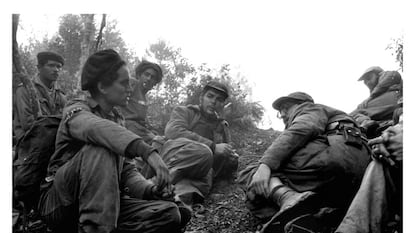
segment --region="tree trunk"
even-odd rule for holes
[[[12,59],[13,67],[12,69],[13,73],[23,73],[24,71],[23,66],[22,66],[18,50],[18,47],[17,38],[16,38],[19,21],[19,14],[13,14],[12,17]]]
[[[99,50],[102,43],[103,31],[103,30],[106,25],[106,14],[103,14],[102,17],[101,25],[99,33],[96,39],[95,52]]]
[[[82,21],[83,31],[84,31],[82,40],[81,45],[81,49],[80,66],[79,70],[76,75],[79,79],[79,87],[81,87],[80,78],[83,66],[90,54],[91,44],[91,39],[94,34],[94,26],[93,24],[94,14],[82,14],[81,17],[82,17]]]

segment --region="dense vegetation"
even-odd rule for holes
[[[161,132],[169,118],[169,114],[175,106],[186,104],[196,104],[203,85],[212,79],[220,80],[229,86],[232,94],[229,100],[232,104],[225,112],[228,120],[235,127],[245,128],[253,127],[262,120],[264,108],[256,102],[249,100],[251,92],[249,84],[242,74],[234,72],[229,64],[224,64],[217,68],[210,67],[206,64],[197,65],[192,63],[186,58],[182,56],[180,48],[176,48],[163,40],[157,41],[150,45],[145,54],[138,56],[126,46],[117,27],[117,20],[106,21],[106,17],[97,19],[96,15],[85,14],[81,15],[66,14],[60,17],[60,24],[56,34],[50,39],[46,38],[40,39],[32,38],[29,42],[19,46],[19,52],[23,66],[28,74],[33,78],[36,74],[36,54],[41,51],[48,50],[54,51],[64,56],[65,62],[60,79],[57,83],[70,99],[84,94],[79,89],[80,72],[83,63],[89,55],[97,50],[109,48],[115,49],[127,62],[132,76],[134,76],[134,68],[143,59],[155,62],[161,65],[164,75],[162,83],[149,93],[149,119],[153,126]],[[97,24],[99,20],[100,30]]]

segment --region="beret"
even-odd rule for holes
[[[50,60],[58,62],[62,64],[63,67],[64,63],[64,60],[62,56],[56,53],[48,51],[43,51],[45,52],[39,52],[37,55],[38,64],[40,65],[44,65],[45,64]]]

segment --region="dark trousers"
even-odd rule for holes
[[[173,202],[140,200],[121,195],[119,185],[120,171],[123,159],[104,148],[87,144],[70,160],[57,170],[53,183],[49,189],[42,193],[39,205],[39,212],[51,228],[58,232],[114,232],[156,232],[174,232],[179,228],[180,218],[178,207]]]

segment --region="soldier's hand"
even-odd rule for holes
[[[258,195],[261,195],[267,197],[267,196],[269,192],[269,183],[271,172],[270,168],[266,165],[265,164],[261,164],[254,175],[253,174],[252,180],[248,188],[248,190]]]
[[[174,191],[175,187],[172,185],[171,184],[170,188],[166,187],[164,189],[160,190],[159,189],[157,186],[153,186],[151,190],[152,194],[152,198],[157,200],[174,201],[174,197],[175,195]]]
[[[216,144],[215,149],[215,154],[220,155],[230,155],[234,153],[234,149],[233,148],[230,144],[224,143],[219,143],[221,144]]]
[[[160,191],[166,187],[171,190],[171,180],[168,168],[157,152],[152,152],[149,157],[148,156],[147,162],[155,172],[156,174],[155,183],[157,186]]]
[[[402,160],[403,152],[403,129],[402,125],[398,124],[396,125],[388,128],[387,131],[388,135],[387,142],[387,149],[396,160]]]

